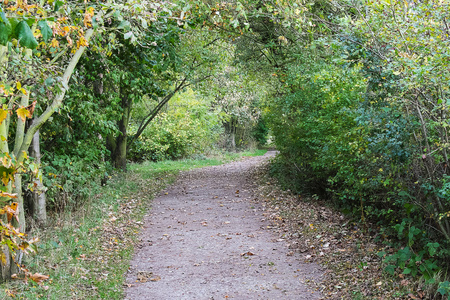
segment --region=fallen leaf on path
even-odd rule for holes
[[[241,256],[252,256],[255,254],[249,251],[248,252],[242,253]]]

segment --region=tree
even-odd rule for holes
[[[70,78],[90,41],[99,50],[100,45],[95,43],[112,30],[119,30],[124,38],[136,43],[144,33],[146,25],[158,19],[164,4],[142,1],[119,3],[89,3],[79,4],[75,2],[49,1],[42,1],[30,5],[22,1],[10,1],[0,5],[0,60],[2,64],[0,90],[2,101],[0,132],[1,137],[0,148],[4,156],[15,166],[15,170],[25,162],[31,142],[36,133],[62,105],[69,86]],[[10,194],[14,188],[18,197],[19,221],[17,226],[23,231],[25,227],[24,207],[22,193],[22,173],[13,171],[3,182],[4,193]],[[10,261],[2,261],[3,280],[8,279],[12,273]],[[117,41],[109,40],[107,51],[117,46]],[[128,26],[137,17],[141,26]],[[44,101],[33,100],[38,94],[45,95]],[[34,117],[32,124],[27,128],[25,119]],[[9,124],[16,123],[14,138],[10,138],[13,131]],[[163,15],[167,15],[173,6],[163,8]],[[17,119],[11,121],[11,113],[16,111]],[[60,76],[55,87],[50,83]],[[34,111],[40,111],[40,116],[33,116]],[[9,151],[10,145],[14,145],[13,150]],[[111,23],[119,26],[111,27]]]

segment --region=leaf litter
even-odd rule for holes
[[[270,220],[272,229],[282,238],[290,250],[287,255],[302,254],[304,262],[316,262],[326,268],[322,282],[314,281],[309,283],[323,293],[323,299],[425,299],[429,297],[420,282],[402,279],[406,276],[398,273],[395,277],[383,273],[384,266],[381,258],[376,254],[381,251],[393,252],[388,248],[375,240],[375,235],[368,229],[377,227],[373,224],[356,222],[349,219],[337,210],[331,208],[327,203],[316,196],[306,197],[281,189],[276,179],[269,176],[268,171],[269,166],[267,162],[258,168],[253,174],[253,180],[260,185],[253,191],[264,207],[264,220]]]

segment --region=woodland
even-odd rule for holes
[[[280,152],[269,170],[288,190],[321,198],[359,223],[370,224],[368,233],[391,250],[379,252],[387,275],[421,279],[427,284],[435,286],[437,297],[450,297],[450,285],[447,274],[450,257],[450,188],[448,116],[450,109],[450,29],[449,24],[450,4],[447,0],[424,1],[366,0],[245,0],[241,1],[189,0],[160,1],[70,0],[1,0],[0,5],[0,137],[1,184],[0,257],[2,281],[7,282],[19,274],[39,283],[48,277],[28,269],[25,258],[38,250],[38,239],[26,234],[32,227],[42,230],[63,212],[74,212],[87,205],[93,192],[116,176],[126,177],[127,164],[190,158],[204,159],[209,153],[226,150],[233,151],[270,143]]]

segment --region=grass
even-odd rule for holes
[[[158,162],[149,162],[149,161],[139,164],[133,164],[128,168],[132,171],[141,174],[142,176],[151,178],[162,172],[175,172],[189,170],[195,168],[218,165],[239,159],[243,157],[250,157],[261,156],[265,154],[268,150],[252,150],[254,151],[249,151],[234,153],[223,153],[217,154],[211,157],[202,157],[198,159],[188,159],[174,160],[176,161],[169,160]]]
[[[240,153],[225,154],[211,158],[189,159],[175,161],[151,162],[129,165],[129,172],[116,174],[106,186],[92,192],[91,198],[86,200],[85,204],[75,212],[66,212],[62,215],[51,215],[48,227],[44,230],[33,228],[28,236],[40,238],[39,253],[26,259],[25,264],[30,271],[49,275],[51,279],[39,285],[31,281],[27,284],[20,280],[0,285],[0,299],[118,299],[123,298],[123,287],[125,280],[125,275],[143,224],[142,219],[150,207],[152,198],[161,190],[174,181],[179,171],[208,166],[218,165],[244,157],[263,155],[267,150],[258,150]]]

